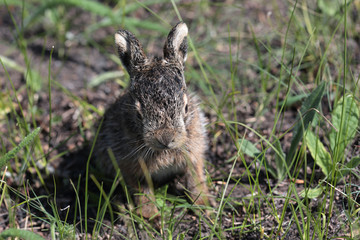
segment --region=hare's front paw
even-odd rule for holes
[[[154,201],[155,201],[154,195],[152,193],[148,193],[151,191],[145,191],[143,194],[135,196],[137,205],[138,206],[137,210],[137,214],[143,216],[144,218],[152,220],[160,217],[159,212],[156,206]]]
[[[206,206],[214,207],[217,205],[212,197],[209,197],[207,190],[203,191],[202,192],[203,188],[195,188],[191,190],[191,194],[190,195],[195,205],[199,205]]]
[[[216,204],[213,198],[206,196],[203,195],[199,197],[195,200],[194,204],[195,203],[197,205],[209,206],[214,207],[216,206]]]

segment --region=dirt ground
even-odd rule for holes
[[[54,192],[55,186],[57,191],[56,202],[59,209],[74,205],[75,195],[69,179],[76,183],[80,173],[84,177],[85,165],[89,152],[89,145],[94,134],[94,130],[88,122],[100,117],[95,112],[75,101],[73,95],[86,101],[102,111],[113,102],[123,91],[122,87],[115,81],[109,81],[94,88],[86,87],[95,76],[108,71],[121,70],[120,66],[112,61],[96,48],[75,41],[66,46],[66,53],[64,58],[60,57],[57,47],[54,51],[51,66],[51,74],[54,80],[68,90],[72,94],[67,94],[58,86],[52,87],[52,113],[55,120],[49,136],[49,96],[46,90],[35,93],[34,103],[41,112],[35,119],[36,124],[42,128],[40,136],[47,159],[51,159],[49,166],[41,172],[50,171],[49,178],[45,179],[46,188],[41,184],[35,172],[26,172],[25,179],[36,195],[47,195]],[[210,137],[207,155],[207,170],[213,181],[210,192],[215,196],[220,193],[227,179],[231,166],[227,160],[236,153],[236,149],[229,135],[227,135],[224,126],[220,124],[208,124],[209,135],[220,133],[219,138]],[[243,204],[233,204],[234,208],[226,208],[221,219],[222,228],[226,229],[243,223],[248,211],[258,212],[261,216],[261,223],[256,223],[260,228],[249,228],[247,233],[242,233],[240,238],[238,232],[225,232],[226,239],[262,239],[278,230],[273,227],[278,226],[277,219],[273,218],[272,211],[264,201],[259,204],[254,204],[254,209],[246,209]],[[25,62],[20,50],[15,47],[14,27],[6,7],[0,7],[0,55],[5,56],[25,67]],[[274,114],[273,110],[266,112],[263,117],[254,120],[257,107],[256,101],[246,102],[239,101],[239,121],[258,130],[263,135],[270,135],[273,127]],[[40,73],[46,78],[48,73],[48,61],[52,45],[57,46],[60,42],[55,38],[47,38],[46,44],[40,37],[31,40],[27,47],[27,53],[32,65],[37,66]],[[348,202],[338,191],[334,200],[335,208],[334,214],[325,216],[331,218],[331,223],[329,227],[329,236],[347,235],[348,229],[342,229],[346,220],[345,213]],[[234,169],[233,175],[235,179],[242,176],[241,180],[232,193],[232,200],[247,203],[246,197],[250,195],[248,177],[242,174],[246,171],[240,159]],[[29,114],[27,93],[23,73],[10,68],[6,68],[13,83],[25,115]],[[189,212],[184,216],[175,233],[187,232],[185,239],[195,239],[199,226],[198,217],[193,213]],[[71,26],[71,32],[82,32],[84,24],[90,16],[81,10],[70,10],[68,16],[78,16]],[[108,45],[101,41],[106,37],[113,34],[115,29],[108,27],[94,33],[94,40],[99,44],[103,44],[105,51],[114,52],[114,46]],[[299,106],[295,106],[288,109],[283,116],[283,129],[289,129],[295,121]],[[31,228],[49,239],[49,224],[39,219],[32,220],[36,224]],[[271,178],[269,183],[263,171],[259,177],[261,190],[266,193],[276,185],[276,181]],[[295,223],[291,223],[292,227],[287,233],[279,232],[278,239],[300,239]],[[9,224],[9,218],[8,211],[4,205],[0,207],[0,231],[6,229]],[[27,223],[27,215],[24,208],[19,207],[16,211],[16,218],[20,228],[25,228]],[[12,86],[1,66],[0,73],[0,91],[4,93]],[[255,142],[259,139],[252,132],[248,132],[243,128],[239,126],[239,133],[251,142]],[[275,195],[280,196],[285,196],[288,190],[288,182],[284,181],[276,190]],[[117,219],[115,226],[116,231],[126,236],[127,230],[122,219]],[[204,105],[205,112],[210,123],[217,120],[216,115]],[[6,144],[5,138],[12,135],[5,126],[0,126],[2,141]],[[20,180],[16,179],[17,173],[6,180],[10,186],[17,186]],[[285,150],[289,147],[291,132],[281,140]],[[13,129],[17,127],[16,118],[9,112],[7,116]],[[290,208],[286,210],[284,224],[288,225],[293,213]],[[25,36],[30,38],[44,29],[27,30]],[[360,137],[353,144],[354,154],[359,154]],[[322,199],[311,201],[312,211],[317,212],[317,207]],[[277,209],[283,209],[284,199],[280,198],[274,204]],[[261,16],[265,11],[257,6],[253,5],[253,11]],[[89,215],[94,217],[97,210],[95,206],[90,208]],[[209,231],[206,224],[202,224],[202,231],[205,236]],[[106,239],[111,230],[104,228],[102,236]],[[359,180],[353,177],[352,182],[355,186],[360,186]],[[13,8],[14,17],[19,18],[18,9]],[[144,233],[139,229],[138,234],[141,238],[146,239]],[[344,191],[345,184],[343,183],[336,187]],[[235,185],[236,181],[230,181],[229,190]],[[297,186],[299,191],[304,188],[300,182]],[[111,223],[107,215],[104,223]],[[50,209],[48,203],[44,200],[44,206]],[[121,235],[117,235],[112,239],[121,239]],[[251,159],[245,157],[246,163],[250,163]],[[321,171],[317,169],[317,175],[321,177]],[[96,186],[89,186],[92,190],[96,191]],[[354,198],[358,203],[359,199],[354,193]],[[256,169],[252,167],[251,171],[255,174]],[[354,187],[354,192],[359,191],[358,187]],[[65,151],[65,155],[57,156]],[[329,116],[329,111],[323,113]],[[326,111],[325,102],[323,110]],[[82,126],[83,132],[78,127]],[[65,215],[64,210],[60,215]]]

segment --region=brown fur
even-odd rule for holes
[[[208,191],[205,183],[204,168],[204,153],[206,149],[206,141],[205,120],[201,111],[198,106],[196,97],[188,94],[184,77],[184,63],[186,59],[187,43],[186,39],[187,31],[186,25],[180,22],[170,32],[164,47],[164,59],[148,59],[145,55],[139,42],[130,32],[123,30],[118,31],[115,36],[115,40],[118,47],[119,56],[123,64],[130,74],[131,81],[128,89],[106,112],[96,146],[96,161],[107,173],[115,175],[115,171],[108,154],[108,150],[112,151],[126,183],[133,193],[142,192],[146,195],[134,195],[135,203],[143,206],[139,211],[146,219],[157,214],[157,208],[152,204],[148,204],[153,198],[148,180],[161,183],[180,174],[184,174],[186,179],[186,187],[192,199],[196,199],[197,204],[206,204]]]

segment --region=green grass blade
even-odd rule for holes
[[[107,81],[115,78],[119,78],[124,76],[124,72],[122,71],[109,71],[111,72],[106,72],[95,77],[90,81],[89,86],[90,88],[95,87]],[[124,83],[123,83],[124,85],[126,84]]]
[[[260,154],[261,152],[261,151],[257,149],[255,145],[248,140],[244,139],[239,139],[239,145],[241,149],[242,152],[247,155],[253,158],[254,158]]]
[[[21,141],[19,145],[7,153],[2,157],[0,159],[0,170],[10,159],[14,158],[17,153],[24,147],[30,144],[40,132],[40,127],[39,127],[36,129],[28,135]]]
[[[293,136],[288,154],[287,153],[286,161],[289,167],[296,152],[298,146],[303,137],[304,130],[306,130],[314,118],[316,112],[312,109],[317,109],[323,96],[325,89],[326,83],[322,82],[306,99],[302,106],[299,115],[297,116],[298,121],[294,128],[293,132]]]
[[[25,18],[24,27],[25,28],[38,18],[43,16],[46,10],[54,8],[61,5],[64,6],[72,6],[81,8],[87,11],[95,13],[101,16],[106,16],[111,18],[115,18],[113,11],[107,6],[97,2],[89,0],[88,0],[85,5],[82,1],[72,0],[56,0],[52,1],[45,1],[42,5],[37,8],[35,12],[26,19]]]
[[[360,113],[359,112],[359,108],[356,101],[352,95],[348,95],[341,99],[336,107],[332,113],[332,122],[335,129],[333,127],[329,135],[330,141],[330,146],[333,153],[338,156],[342,156],[346,148],[349,143],[355,136],[356,132],[359,122]],[[342,111],[344,107],[344,112]],[[343,113],[345,115],[342,117]]]
[[[303,190],[299,193],[301,197],[305,198],[306,197],[312,199],[317,198],[322,194],[324,190],[323,187],[320,186],[320,187],[305,189]]]
[[[17,62],[2,55],[0,55],[0,58],[5,66],[8,68],[10,68],[22,73],[26,72],[25,71],[24,67],[17,63]]]
[[[50,145],[52,129],[52,121],[53,123],[52,114],[52,94],[51,90],[52,86],[51,75],[51,69],[52,57],[54,49],[54,46],[52,46],[50,54],[48,69],[48,87],[49,105],[49,135],[48,133],[49,138],[49,142],[48,144]]]
[[[306,140],[306,144],[316,164],[320,167],[323,172],[327,177],[330,176],[330,173],[333,165],[331,157],[329,152],[327,152],[324,146],[317,136],[311,131],[307,131],[305,138]]]
[[[283,159],[285,158],[285,153],[283,152],[281,144],[279,140],[276,136],[273,136],[275,139],[274,147],[277,149],[277,153],[275,153],[275,159],[274,159],[276,170],[276,175],[277,179],[284,179],[284,178],[286,174],[286,169],[283,163]]]
[[[341,1],[335,0],[318,0],[318,6],[321,10],[324,13],[328,15],[333,17],[340,11],[342,6]]]
[[[29,66],[27,71],[25,72],[24,77],[26,80],[27,85],[31,88],[30,89],[34,91],[35,92],[39,92],[42,88],[43,82],[41,74],[37,71]]]
[[[132,22],[127,21],[127,18],[123,19],[121,16],[125,13],[133,12],[142,6],[139,4],[129,4],[123,9],[114,10],[108,6],[97,1],[87,0],[85,5],[83,1],[73,0],[54,0],[52,1],[46,1],[35,10],[24,22],[24,27],[25,29],[31,24],[39,18],[44,16],[44,14],[47,10],[55,8],[59,6],[64,6],[77,7],[89,12],[93,13],[110,20],[114,24],[134,24],[134,21],[142,27],[152,29],[161,29],[164,33],[166,30],[160,25],[150,21],[138,20],[134,18],[131,18]],[[144,5],[149,5],[158,3],[165,2],[165,0],[156,0],[154,1],[149,1]],[[127,29],[131,30],[128,25]],[[141,25],[141,23],[145,23],[145,25]],[[98,29],[96,28],[91,30]]]
[[[255,159],[262,164],[263,161],[265,161],[265,168],[274,178],[279,179],[280,179],[278,174],[277,173],[277,169],[276,169],[266,160],[265,155],[266,149],[262,151],[258,150],[254,144],[249,141],[245,139],[239,139],[238,141],[241,151],[245,154]],[[285,166],[283,164],[283,162],[280,157],[279,158],[281,162],[281,166]],[[280,156],[277,154],[276,154],[276,156]],[[286,168],[284,171],[286,172]],[[283,151],[281,150],[280,150],[281,152]]]
[[[41,236],[30,231],[21,229],[8,229],[0,233],[0,239],[4,239],[16,237],[26,240],[45,240]]]
[[[352,171],[359,165],[360,165],[360,157],[356,157],[352,158],[341,170],[340,168],[340,174],[339,178],[340,178],[347,175]]]

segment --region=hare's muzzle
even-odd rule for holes
[[[185,133],[181,131],[172,130],[166,129],[160,129],[153,135],[154,137],[150,142],[150,146],[155,149],[160,150],[173,149],[180,148],[184,143],[184,139]]]

